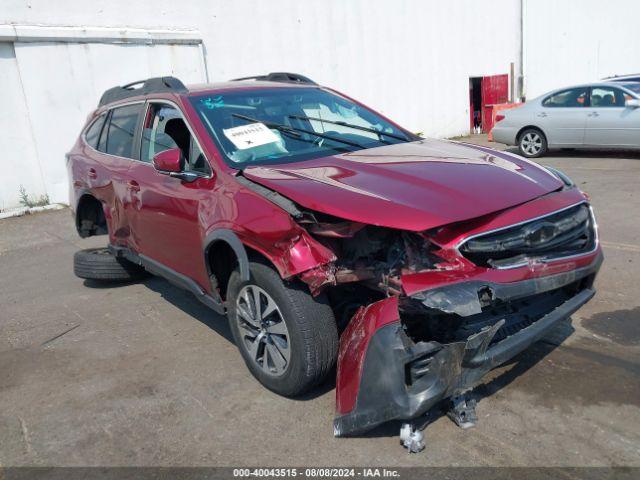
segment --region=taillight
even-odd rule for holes
[[[499,115],[501,114],[497,115],[496,115],[495,119],[495,123],[497,123],[504,119],[505,117],[505,115]]]

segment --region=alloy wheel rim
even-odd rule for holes
[[[240,290],[236,302],[236,321],[240,334],[241,344],[253,362],[266,374],[272,376],[282,376],[286,371],[290,362],[290,339],[288,330],[281,312],[273,298],[263,289],[255,285],[246,285]]]
[[[542,148],[542,138],[537,133],[529,132],[522,137],[521,144],[522,148],[527,154],[531,155],[535,155],[539,153]]]

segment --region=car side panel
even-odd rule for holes
[[[121,246],[130,247],[131,230],[129,220],[126,215],[126,211],[127,207],[132,201],[131,193],[127,185],[131,163],[130,159],[103,154],[99,152],[93,151],[92,155],[100,161],[104,166],[108,176],[104,185],[99,188],[107,192],[100,192],[99,195],[106,195],[109,199],[104,203],[110,211],[112,222],[109,227],[110,237],[110,243],[114,245]],[[103,200],[97,196],[98,200]]]
[[[640,108],[620,107],[607,107],[605,108],[588,108],[589,113],[587,118],[585,140],[585,144],[591,146],[624,147],[640,147]]]
[[[518,133],[526,127],[535,127],[540,129],[546,134],[535,114],[538,105],[532,103],[527,103],[522,106],[499,112],[506,118],[495,124],[491,132],[494,141],[508,145],[518,145]]]
[[[129,174],[130,180],[138,185],[131,193],[131,203],[127,205],[127,215],[132,228],[131,246],[136,252],[152,258],[175,271],[191,278],[207,291],[211,291],[207,271],[202,253],[205,230],[203,221],[209,216],[205,211],[215,217],[215,205],[217,196],[215,190],[215,179],[199,179],[192,183],[187,183],[156,171],[152,164],[137,161],[132,164]]]
[[[563,107],[549,108],[539,105],[539,107],[532,111],[532,116],[531,121],[542,129],[545,133],[547,140],[549,146],[580,146],[584,144],[584,138],[587,115],[587,109],[583,107]]]
[[[327,263],[336,259],[333,252],[313,238],[293,220],[290,214],[260,195],[238,184],[234,177],[221,174],[216,189],[216,196],[208,208],[201,211],[205,217],[204,224],[208,225],[207,234],[217,230],[232,230],[245,246],[260,253],[270,260],[284,279]]]
[[[112,156],[99,152],[87,144],[81,136],[67,156],[68,160],[67,166],[70,180],[70,204],[75,212],[82,196],[88,194],[94,197],[102,203],[104,210],[109,232],[109,242],[114,245],[129,246],[130,228],[124,210],[129,199],[124,182],[127,177],[130,164],[128,159]]]

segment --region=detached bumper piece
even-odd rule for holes
[[[334,422],[334,434],[338,436],[357,435],[390,420],[411,420],[423,415],[441,400],[452,397],[454,421],[464,428],[475,423],[474,405],[468,405],[462,394],[477,385],[485,374],[524,350],[568,318],[595,295],[592,284],[602,260],[599,256],[589,267],[566,273],[506,284],[468,282],[450,286],[456,293],[465,288],[481,299],[482,307],[480,313],[467,309],[466,316],[425,307],[425,296],[415,299],[387,298],[360,309],[353,318],[341,338],[336,392],[337,412]],[[408,321],[403,300],[413,301],[424,307],[422,325],[417,325],[417,314],[412,312]],[[444,324],[449,326],[448,330],[439,328]],[[446,294],[446,287],[437,293]],[[492,301],[487,300],[488,291]]]
[[[475,411],[476,401],[473,399],[462,396],[457,396],[452,399],[452,408],[446,413],[460,428],[465,429],[475,426],[477,422],[477,416]]]

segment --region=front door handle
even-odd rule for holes
[[[594,112],[589,113],[588,117],[598,117],[599,115],[599,113],[594,111]]]
[[[127,185],[128,189],[134,192],[138,192],[140,191],[140,187],[138,183],[134,180],[130,180],[132,181],[128,181]]]
[[[88,177],[91,179],[96,179],[97,177],[97,171],[93,168],[89,168],[88,173]]]

